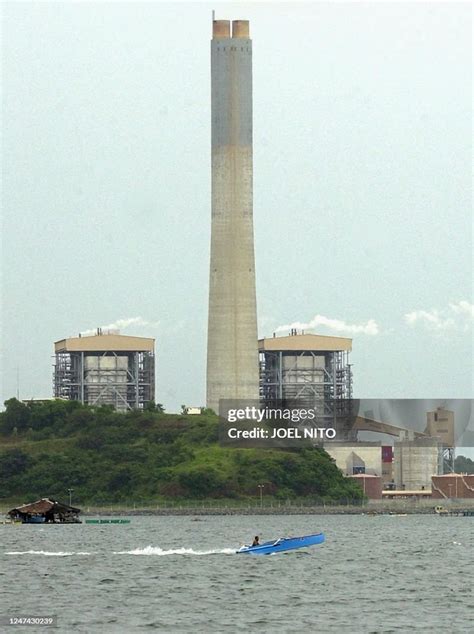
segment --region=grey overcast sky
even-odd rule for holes
[[[3,16],[3,372],[2,401],[16,394],[18,373],[21,398],[51,396],[53,341],[99,326],[122,325],[122,333],[157,338],[157,398],[170,411],[204,403],[210,223],[210,45],[212,8],[220,19],[249,19],[254,49],[254,199],[259,335],[270,336],[295,324],[320,332],[353,337],[354,388],[357,397],[467,398],[473,396],[472,300],[473,258],[471,191],[471,4],[413,3],[51,3],[3,2]]]

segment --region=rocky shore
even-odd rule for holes
[[[451,503],[437,504],[438,500],[433,500],[428,504],[426,499],[422,503],[404,502],[398,500],[381,504],[368,504],[364,506],[262,506],[235,507],[227,506],[218,507],[206,506],[183,506],[138,508],[134,509],[107,507],[83,507],[82,515],[87,516],[97,515],[112,516],[192,516],[257,515],[397,515],[436,514],[435,507],[439,505],[453,513],[474,510],[474,500],[456,500]]]

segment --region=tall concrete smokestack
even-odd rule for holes
[[[232,22],[232,35],[230,21],[214,20],[211,47],[212,135],[212,217],[207,366],[207,406],[217,411],[219,399],[258,399],[258,384],[259,380],[253,226],[252,89],[252,43],[249,37],[249,22],[241,20]]]

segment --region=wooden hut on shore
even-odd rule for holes
[[[8,515],[12,520],[24,523],[81,523],[79,517],[80,509],[75,507],[70,506],[49,498],[43,498],[37,501],[17,507],[8,511]]]

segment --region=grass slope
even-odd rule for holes
[[[297,450],[225,448],[218,444],[218,419],[213,413],[191,416],[166,414],[155,407],[143,412],[118,413],[107,407],[92,408],[73,402],[55,401],[43,404],[32,403],[25,405],[11,398],[6,404],[6,411],[0,414],[0,499],[8,500],[19,498],[24,501],[46,496],[64,499],[68,488],[74,488],[74,498],[84,503],[117,502],[134,499],[145,501],[222,499],[242,500],[258,495],[258,484],[265,484],[265,495],[276,499],[309,498],[322,502],[362,500],[363,495],[359,486],[343,476],[329,456],[321,449],[309,447]]]

